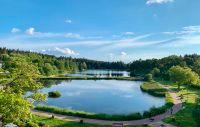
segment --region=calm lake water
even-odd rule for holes
[[[73,74],[67,74],[67,76],[88,76],[103,77],[130,77],[130,72],[124,71],[107,70],[85,70],[83,71],[77,72]]]
[[[76,110],[99,113],[114,114],[127,114],[137,112],[142,112],[149,109],[150,107],[154,106],[158,107],[164,105],[165,101],[165,99],[164,98],[154,97],[148,94],[143,92],[140,89],[140,85],[143,83],[140,81],[132,81],[112,80],[70,80],[66,81],[56,81],[56,83],[51,83],[57,85],[52,85],[47,88],[45,88],[41,89],[42,92],[47,93],[51,91],[55,91],[56,90],[61,92],[61,97],[59,98],[49,98],[47,102],[44,103],[44,104],[61,107],[62,108],[68,108]]]

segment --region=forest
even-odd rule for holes
[[[4,62],[4,67],[2,67],[6,70],[9,70],[9,68],[12,68],[11,59],[13,59],[16,55],[22,57],[28,61],[34,64],[38,69],[41,75],[48,76],[59,74],[72,72],[81,70],[90,69],[118,69],[116,70],[126,69],[126,67],[127,65],[122,62],[108,62],[91,60],[80,58],[62,57],[64,56],[58,57],[50,55],[37,53],[33,52],[16,50],[12,49],[0,48],[0,60]]]
[[[169,75],[168,70],[173,66],[189,67],[190,68],[195,72],[200,75],[200,55],[195,54],[189,55],[179,56],[173,55],[159,59],[153,59],[141,60],[143,59],[135,60],[131,61],[133,62],[127,63],[127,64],[121,61],[111,62],[100,61],[85,59],[86,58],[81,58],[63,57],[65,56],[58,57],[50,55],[33,52],[16,50],[12,49],[0,48],[0,60],[4,62],[4,69],[8,70],[13,67],[12,66],[10,62],[10,58],[11,59],[17,55],[19,55],[36,66],[41,74],[45,76],[49,76],[59,74],[88,69],[101,69],[122,70],[127,70],[131,72],[131,76],[144,76],[149,73],[156,77],[158,76],[163,78],[165,79],[169,79]]]

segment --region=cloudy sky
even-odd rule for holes
[[[18,1],[14,0],[0,0],[0,46],[3,47],[11,48],[34,51],[49,54],[53,54],[58,56],[65,55],[63,56],[82,57],[92,59],[110,61],[122,60],[128,62],[136,59],[159,58],[174,54],[181,55],[185,54],[200,53],[200,0],[22,0]]]

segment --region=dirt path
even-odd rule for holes
[[[112,125],[114,123],[123,123],[125,125],[134,125],[151,124],[159,127],[159,124],[163,119],[168,117],[176,113],[182,108],[182,104],[180,99],[177,95],[177,94],[167,87],[165,85],[165,87],[170,93],[172,97],[174,102],[174,106],[170,109],[164,113],[153,117],[151,117],[155,120],[151,121],[148,118],[139,120],[121,121],[117,121],[103,120],[91,119],[87,118],[83,118],[72,116],[62,115],[51,113],[36,110],[32,110],[32,113],[35,114],[50,117],[53,115],[55,116],[55,118],[68,121],[75,121],[80,122],[78,121],[82,120],[86,123],[89,123],[103,125]],[[175,127],[162,122],[160,125],[162,124],[167,125],[164,127]]]

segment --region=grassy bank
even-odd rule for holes
[[[59,108],[54,106],[40,105],[36,106],[35,109],[38,110],[53,113],[59,114],[63,115],[76,116],[84,118],[98,119],[105,120],[114,120],[118,121],[122,120],[126,121],[127,120],[135,120],[147,118],[151,115],[152,116],[156,116],[156,115],[164,113],[167,109],[171,107],[172,105],[168,103],[164,104],[166,105],[157,108],[155,107],[150,108],[150,110],[148,111],[144,111],[144,113],[143,114],[139,113],[132,113],[128,115],[117,115],[99,114],[87,112],[79,111],[68,109]]]
[[[184,108],[177,113],[168,118],[164,119],[164,122],[172,124],[178,127],[198,127],[194,117],[193,117],[192,113],[195,109],[195,100],[200,94],[200,89],[194,88],[187,86],[181,86],[181,91],[179,91],[178,90],[177,95],[183,95],[183,99],[182,100],[184,103]],[[170,81],[166,81],[158,79],[156,80],[159,82],[168,85],[170,89],[177,90],[177,85],[174,83]]]
[[[82,124],[81,124],[77,122],[69,121],[59,120],[55,118],[55,119],[50,118],[48,117],[36,115],[33,115],[33,121],[37,122],[38,123],[42,123],[46,125],[46,126],[53,127],[112,127],[110,126],[103,125],[101,126],[102,125],[87,124],[86,123]]]
[[[35,115],[33,115],[33,121],[35,121],[40,123],[44,123],[44,124],[49,126],[47,127],[112,127],[108,125],[101,125],[89,124],[85,124],[87,123],[81,124],[76,122],[70,121],[65,121],[56,119],[52,119],[47,117]],[[148,125],[140,125],[138,126],[124,126],[127,127],[152,127]]]
[[[144,91],[150,94],[151,95],[161,97],[165,97],[165,95],[167,91],[164,87],[163,89],[163,86],[156,82],[144,82],[140,87],[142,91]]]
[[[190,104],[187,104],[184,109],[183,109],[174,115],[173,115],[170,117],[163,120],[164,122],[172,124],[178,127],[198,127],[196,124],[196,123],[192,115],[192,111],[194,110],[194,105],[192,104],[188,105]]]

